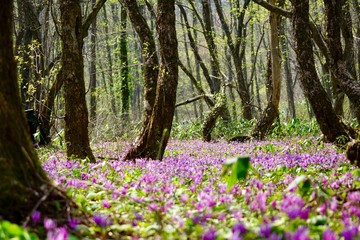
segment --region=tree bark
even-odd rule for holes
[[[269,78],[270,82],[269,95],[268,103],[257,124],[252,134],[253,137],[260,139],[264,139],[266,133],[270,130],[273,123],[278,116],[279,118],[279,107],[281,88],[281,54],[279,46],[279,34],[280,24],[281,24],[279,15],[273,12],[270,12],[269,20],[270,24],[270,35],[271,69],[271,75]],[[270,0],[271,5],[276,5],[277,0]]]
[[[54,106],[54,102],[57,95],[62,87],[64,83],[64,78],[58,74],[53,85],[52,85],[44,103],[42,105],[40,112],[41,113],[39,117],[40,125],[40,144],[43,145],[49,144],[51,139],[50,135],[51,123],[51,118]],[[84,39],[87,35],[88,30],[92,21],[94,20],[101,8],[104,4],[106,0],[98,0],[90,13],[86,18],[82,26],[82,36]],[[62,56],[58,55],[54,59],[45,70],[44,72],[47,76],[50,72],[50,69],[53,68],[56,62],[61,59]]]
[[[88,112],[86,104],[85,95],[84,66],[82,53],[84,32],[82,26],[82,16],[80,0],[60,0],[60,6],[61,36],[62,48],[61,69],[57,77],[64,80],[65,115],[65,139],[67,147],[66,152],[68,157],[84,158],[88,157],[91,162],[95,162],[95,158],[90,147],[90,144],[88,132]]]
[[[348,6],[345,5],[345,1],[339,1],[333,2],[328,0],[324,0],[325,10],[327,22],[326,28],[327,34],[327,42],[331,60],[330,65],[331,70],[338,82],[342,90],[346,94],[353,105],[357,107],[356,111],[359,111],[360,101],[360,84],[356,80],[356,73],[354,67],[354,63],[351,55],[353,54],[352,34],[352,30],[348,28],[347,24],[349,24],[349,13]],[[345,39],[345,50],[343,53],[341,38],[341,24],[343,28],[343,35]],[[342,24],[336,19],[344,19]]]
[[[285,22],[281,27],[281,35],[284,36],[280,38],[280,42],[284,65],[283,63],[284,69],[286,82],[286,86],[287,98],[289,115],[290,115],[292,119],[296,119],[296,113],[294,97],[294,88],[293,79],[290,60],[288,43],[286,41],[284,37],[285,35]]]
[[[95,18],[91,25],[90,34],[90,65],[89,69],[90,79],[90,122],[91,120],[93,126],[97,125],[96,124],[96,117],[97,99],[96,94],[97,78],[96,61],[97,57],[96,52],[96,46],[97,32],[96,28],[97,28],[96,18]],[[95,5],[97,0],[92,0],[92,4],[94,8]]]
[[[142,124],[142,131],[141,135],[145,134],[145,130],[150,120],[155,101],[157,81],[159,73],[159,61],[156,50],[155,40],[152,32],[149,27],[138,6],[137,1],[133,0],[124,0],[123,2],[128,12],[129,17],[140,39],[141,43],[143,62],[144,91],[144,108]]]
[[[291,0],[293,7],[293,11],[292,22],[294,31],[295,49],[299,70],[301,84],[304,94],[310,103],[322,133],[324,134],[328,141],[343,144],[349,141],[349,137],[339,120],[333,109],[330,101],[324,89],[321,84],[316,72],[313,54],[313,49],[309,31],[309,0]]]
[[[104,25],[105,32],[105,36],[106,50],[108,63],[109,87],[110,99],[110,103],[111,109],[114,115],[117,115],[116,100],[115,101],[114,86],[113,73],[113,69],[112,50],[110,44],[109,36],[110,34],[109,27],[109,23],[105,6],[104,5],[103,14],[105,21],[105,27]]]
[[[121,75],[121,93],[122,111],[122,115],[124,120],[127,121],[129,116],[129,109],[130,105],[129,103],[130,99],[129,78],[128,56],[127,37],[127,33],[126,29],[127,23],[127,14],[126,10],[124,6],[121,7],[120,20],[121,24],[120,45],[120,53]]]
[[[237,86],[237,90],[240,96],[243,107],[243,117],[248,120],[252,119],[252,111],[250,94],[248,85],[244,77],[243,72],[242,61],[242,57],[240,53],[240,48],[243,36],[243,29],[244,19],[245,13],[250,1],[245,1],[242,9],[238,14],[237,20],[237,24],[236,41],[234,41],[231,33],[230,28],[225,19],[225,17],[219,0],[214,0],[216,8],[221,24],[223,30],[226,36],[228,46],[230,50],[231,55],[233,59],[236,73]]]
[[[163,156],[170,134],[175,109],[176,99],[176,93],[178,81],[178,61],[177,40],[175,24],[175,0],[159,0],[157,7],[157,31],[159,38],[159,49],[160,59],[159,74],[156,89],[156,98],[152,113],[150,120],[135,146],[126,154],[125,159],[146,158],[157,159],[161,160]]]
[[[0,55],[0,75],[2,78],[0,82],[0,156],[0,206],[2,219],[9,220],[21,224],[25,219],[31,215],[35,205],[39,203],[38,209],[45,215],[49,217],[55,217],[55,201],[66,199],[56,191],[52,191],[54,188],[42,168],[39,160],[32,144],[20,99],[18,81],[16,74],[16,64],[13,53],[12,29],[13,29],[13,0],[5,0],[1,2],[0,15]],[[62,205],[58,214],[64,214]]]

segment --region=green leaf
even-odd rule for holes
[[[235,184],[238,180],[245,179],[247,175],[248,171],[250,167],[250,156],[246,155],[243,155],[238,157],[227,159],[224,164],[224,169],[223,176],[230,169],[232,170],[231,174],[228,179],[228,190],[230,190]]]
[[[2,227],[6,235],[11,236],[20,236],[22,235],[24,230],[19,226],[15,224],[11,223],[7,221],[3,221],[2,223]]]
[[[299,185],[299,190],[302,196],[304,196],[310,191],[311,185],[311,181],[308,179],[307,179],[303,182],[301,182],[303,183]]]

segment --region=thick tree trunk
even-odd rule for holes
[[[327,42],[330,54],[331,62],[331,71],[334,75],[338,82],[341,88],[345,93],[348,97],[351,103],[355,106],[357,106],[357,112],[360,105],[360,84],[356,80],[355,72],[351,73],[349,70],[348,72],[350,61],[345,58],[352,54],[352,50],[351,41],[349,44],[349,36],[351,29],[347,29],[347,27],[343,25],[343,34],[347,41],[347,46],[345,46],[345,53],[342,49],[341,34],[341,27],[340,22],[336,19],[342,19],[345,15],[345,20],[349,18],[349,16],[347,17],[345,2],[343,1],[338,1],[334,2],[329,0],[324,0],[327,23],[326,29],[327,31]]]
[[[263,139],[268,131],[270,130],[272,125],[275,120],[279,115],[279,111],[278,111],[280,99],[281,85],[281,54],[279,46],[279,37],[280,19],[278,15],[274,12],[270,12],[270,20],[269,18],[270,26],[270,31],[271,65],[271,75],[269,78],[270,82],[269,95],[268,103],[257,124],[252,134],[252,136],[256,138]],[[270,0],[270,4],[276,5],[276,0]]]
[[[150,120],[135,146],[126,154],[125,159],[146,158],[157,159],[161,160],[163,156],[170,134],[175,109],[176,99],[176,93],[178,81],[178,60],[177,39],[175,25],[175,0],[159,0],[157,8],[157,31],[159,38],[159,44],[160,60],[159,73],[156,91],[156,98],[152,113]]]
[[[1,2],[0,15],[0,54],[0,76],[2,77],[0,83],[0,156],[0,217],[17,223],[21,223],[33,212],[35,204],[40,203],[38,209],[45,215],[49,217],[54,217],[56,201],[65,199],[56,191],[54,191],[47,176],[43,170],[32,144],[20,99],[18,82],[16,74],[16,64],[13,53],[12,31],[13,25],[12,21],[13,5],[13,0],[5,0]],[[63,208],[61,208],[58,214],[64,214]]]
[[[340,144],[345,144],[339,141],[344,139],[346,143],[349,139],[349,138],[339,119],[333,109],[330,101],[324,89],[321,84],[316,72],[313,54],[312,42],[310,37],[309,28],[309,0],[291,0],[293,7],[293,12],[292,21],[294,32],[295,46],[295,50],[299,67],[300,79],[304,94],[309,101],[313,110],[318,123],[322,132],[330,142],[336,142]]]
[[[51,87],[45,101],[41,106],[39,119],[40,123],[40,144],[43,145],[49,144],[51,139],[50,134],[50,130],[52,125],[51,118],[54,106],[54,102],[57,95],[62,87],[64,83],[64,78],[60,72],[57,76],[55,81]],[[89,14],[82,25],[82,38],[85,38],[87,36],[87,32],[91,24],[95,19],[99,11],[104,4],[106,0],[98,0]],[[45,75],[48,75],[55,64],[61,58],[59,54],[47,67],[44,72]]]
[[[81,9],[80,0],[60,0],[60,17],[62,25],[61,32],[62,48],[61,65],[61,69],[57,77],[63,79],[64,83],[65,113],[65,139],[67,147],[66,151],[68,157],[84,158],[88,157],[90,161],[95,162],[95,158],[90,147],[88,131],[88,114],[85,97],[84,66],[82,53],[83,41],[82,14]]]

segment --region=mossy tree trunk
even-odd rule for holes
[[[157,81],[159,72],[159,60],[157,55],[156,50],[155,40],[153,34],[144,17],[141,12],[136,0],[124,0],[123,3],[127,10],[128,14],[133,26],[139,37],[141,42],[143,62],[144,93],[144,108],[142,124],[142,133],[139,135],[143,135],[148,124],[150,120],[153,108],[155,102]]]
[[[94,163],[95,158],[90,147],[88,131],[88,126],[89,122],[85,96],[84,65],[82,53],[84,32],[82,26],[82,16],[80,0],[60,0],[61,39],[62,45],[61,69],[56,77],[64,80],[65,115],[65,130],[66,152],[68,157],[84,158],[88,157]]]
[[[54,191],[47,176],[43,170],[32,144],[21,102],[19,92],[18,80],[16,74],[16,64],[13,53],[12,31],[13,25],[12,20],[13,4],[13,0],[5,0],[1,2],[0,15],[0,54],[0,74],[1,78],[0,85],[0,168],[0,218],[6,219],[18,223],[24,221],[26,217],[30,216],[32,211],[37,203],[41,203],[40,199],[46,195],[53,200],[59,200],[64,198]],[[49,204],[44,208],[42,203],[38,206],[45,215],[51,208],[54,210],[55,204]],[[47,200],[42,201],[44,204]]]
[[[157,81],[155,102],[151,116],[150,121],[149,121],[137,142],[129,151],[126,155],[124,159],[146,158],[157,159],[161,160],[163,156],[169,137],[172,125],[173,118],[175,110],[176,98],[176,93],[178,81],[178,60],[177,39],[175,25],[175,0],[159,0],[157,3],[157,31],[159,38],[159,53],[160,57],[159,74]]]
[[[321,131],[330,142],[336,142],[341,144],[349,140],[349,137],[339,120],[332,107],[331,101],[328,97],[326,92],[322,86],[316,72],[313,52],[312,41],[310,37],[309,6],[309,0],[291,0],[293,7],[293,11],[292,22],[294,31],[295,47],[295,51],[299,67],[299,71],[301,84],[304,94],[308,100],[313,110]]]

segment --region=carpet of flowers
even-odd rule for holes
[[[360,170],[352,167],[341,152],[333,146],[319,142],[315,139],[290,139],[279,141],[236,143],[228,143],[224,141],[206,143],[199,140],[171,140],[167,148],[163,161],[149,161],[145,159],[139,159],[134,162],[121,160],[129,145],[125,143],[102,143],[95,146],[95,155],[103,157],[93,165],[85,161],[67,160],[62,151],[47,153],[42,167],[58,185],[66,189],[82,210],[92,215],[93,227],[87,227],[77,224],[77,219],[69,219],[67,224],[60,226],[35,211],[32,220],[47,229],[49,239],[76,238],[65,231],[75,227],[85,237],[90,239],[94,236],[105,239],[272,239],[292,239],[296,240],[317,239],[331,240],[336,239],[352,240],[360,238]],[[224,160],[239,155],[249,155],[251,167],[248,171],[247,178],[239,180],[233,187],[228,187],[229,174],[223,174]]]

